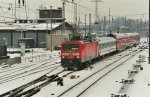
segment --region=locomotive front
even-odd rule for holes
[[[79,42],[63,42],[61,46],[61,66],[66,69],[76,69],[80,68],[81,60],[81,54],[80,54],[82,46],[80,45],[83,45]]]

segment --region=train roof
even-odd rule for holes
[[[132,36],[139,36],[139,33],[133,32],[135,33],[125,33],[125,35],[129,36],[127,37]]]
[[[63,44],[70,44],[71,43],[76,44],[80,43],[80,44],[84,43],[95,42],[104,43],[111,42],[115,42],[117,40],[113,37],[105,36],[107,37],[98,37],[97,39],[89,40],[88,39],[80,40],[66,41],[63,42]]]
[[[116,39],[112,37],[101,37],[98,39],[100,43],[101,43],[114,42],[116,41]]]
[[[126,35],[123,33],[112,33],[107,35],[109,36],[117,38],[126,38]]]
[[[139,33],[134,32],[130,33],[112,33],[107,36],[118,38],[125,38],[131,36],[139,36]]]
[[[62,43],[65,44],[70,44],[71,43],[76,44],[80,43],[80,44],[92,42],[96,42],[98,41],[86,40],[78,40],[76,41],[66,41]]]

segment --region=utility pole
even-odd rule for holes
[[[75,32],[79,31],[76,29],[78,29],[77,26],[77,4],[78,3],[74,2],[74,0],[72,0],[72,2],[70,3],[74,4],[74,24]],[[69,1],[68,0],[68,2],[69,2]]]
[[[149,55],[148,60],[149,58],[148,62],[150,65],[150,33],[147,34],[149,34],[149,42],[148,40],[149,44]],[[150,18],[149,16],[149,20],[150,22]],[[150,31],[150,30],[149,28],[149,33]],[[150,24],[149,27],[150,28]]]
[[[150,30],[149,28],[149,33],[148,31],[149,37],[149,42],[148,40],[149,46],[149,55],[148,60],[149,58],[148,62],[150,65],[150,32],[149,34]],[[150,21],[150,16],[149,19],[148,21]],[[150,5],[149,7],[150,10]],[[150,4],[150,2],[148,3]],[[150,28],[150,24],[149,27]],[[149,25],[149,22],[148,23]]]
[[[76,28],[77,25],[77,3],[74,3],[74,22]]]
[[[124,27],[123,29],[123,33],[126,33],[127,29],[126,26],[127,28],[126,17],[123,18],[124,24],[125,29]]]
[[[52,37],[52,17],[53,19],[52,15],[53,17],[52,12],[52,6],[50,6],[51,13],[50,14],[51,18],[50,16],[51,22],[51,53],[53,49],[52,40],[53,42]]]
[[[48,10],[46,10],[46,34],[49,34],[48,29]]]
[[[79,33],[80,29],[80,14],[79,16],[78,23],[78,28],[77,30]]]
[[[103,1],[101,0],[96,0],[91,2],[95,2],[95,28],[96,32],[95,30],[96,34],[98,34],[99,27],[98,23],[99,25],[99,20],[98,7],[98,3]]]
[[[86,32],[86,13],[85,15],[85,34]]]
[[[101,0],[96,0],[91,2],[95,2],[95,22],[96,24],[99,19],[98,8],[98,3],[103,1]]]
[[[125,20],[125,28],[127,26],[126,23],[126,17],[124,18]]]
[[[16,19],[16,0],[15,1],[15,21]]]
[[[140,18],[140,30],[142,30],[142,18]],[[143,33],[142,32],[142,34],[143,34]]]
[[[91,14],[89,14],[89,35],[91,35]]]
[[[103,36],[105,32],[105,30],[106,20],[106,16],[104,16],[104,31]]]
[[[62,25],[63,27],[62,26],[62,31],[61,36],[63,32],[64,34],[65,32],[65,6],[66,0],[62,0],[62,16],[63,20],[62,23],[63,21]]]
[[[110,7],[109,9],[109,32],[112,32],[110,30]],[[110,33],[110,34],[111,34],[112,33]]]

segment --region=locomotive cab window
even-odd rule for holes
[[[64,44],[63,46],[63,50],[78,50],[79,49],[79,45],[77,44]]]

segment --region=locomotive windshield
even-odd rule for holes
[[[78,50],[79,49],[79,45],[77,44],[64,44],[63,46],[63,50]]]

